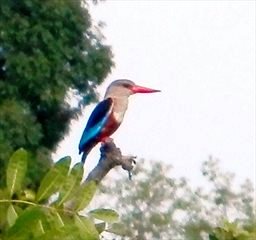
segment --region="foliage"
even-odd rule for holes
[[[73,239],[80,240],[96,240],[100,238],[100,233],[106,230],[106,223],[110,224],[115,223],[118,219],[118,215],[114,210],[101,208],[89,211],[82,215],[80,211],[85,209],[92,199],[97,189],[96,185],[93,181],[89,182],[81,182],[83,173],[83,166],[80,162],[70,169],[70,165],[71,161],[70,157],[65,157],[59,160],[46,174],[40,183],[39,188],[34,191],[25,188],[24,182],[27,171],[27,167],[28,154],[24,149],[19,149],[12,155],[7,168],[6,188],[0,189],[0,239],[7,240],[25,240],[29,239],[46,240],[69,240]]]
[[[227,219],[233,222],[238,222],[248,229],[256,228],[256,220],[253,205],[253,189],[251,181],[247,180],[239,187],[234,188],[234,176],[229,173],[222,172],[219,168],[217,160],[211,158],[203,163],[202,170],[203,177],[208,181],[205,189],[201,187],[193,188],[186,179],[170,177],[170,173],[171,167],[159,162],[148,162],[140,160],[133,177],[133,181],[127,181],[127,178],[109,181],[105,181],[106,184],[102,187],[102,191],[106,194],[103,198],[111,198],[112,205],[110,206],[118,210],[123,226],[119,226],[111,231],[119,233],[121,228],[125,236],[116,239],[130,239],[134,240],[159,239],[176,239],[199,240],[208,239],[208,235],[213,229]],[[225,240],[221,238],[217,240]]]
[[[6,162],[13,151],[21,147],[30,151],[28,166],[29,173],[26,182],[31,186],[37,187],[41,177],[49,167],[51,160],[50,154],[67,132],[70,121],[80,113],[83,106],[87,105],[96,100],[96,86],[100,84],[109,72],[112,65],[112,56],[110,48],[103,43],[103,38],[98,27],[93,27],[87,4],[84,0],[24,0],[20,1],[10,0],[0,2],[0,137],[0,186],[4,186]],[[68,104],[69,96],[76,97],[77,103]]]
[[[222,226],[221,226],[214,228],[212,232],[209,236],[209,240],[255,240],[256,238],[256,225],[254,225],[254,228],[252,228],[246,229],[240,226],[236,223],[223,222]]]

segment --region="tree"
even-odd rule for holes
[[[110,47],[103,44],[103,38],[99,30],[92,26],[91,19],[86,2],[82,0],[47,0],[43,1],[37,0],[26,0],[20,1],[11,0],[7,1],[0,1],[0,163],[0,186],[4,185],[6,164],[12,152],[21,146],[30,152],[27,184],[33,186],[38,185],[42,176],[52,163],[50,155],[68,131],[70,121],[78,116],[81,112],[82,107],[96,100],[97,96],[95,90],[96,86],[100,84],[109,72],[113,64]],[[69,95],[77,99],[76,104],[68,104]]]
[[[233,180],[235,175],[223,172],[219,168],[217,159],[210,159],[202,164],[202,173],[207,181],[207,189],[199,188],[193,188],[185,178],[175,178],[171,177],[171,167],[160,162],[148,162],[140,160],[138,165],[135,169],[133,181],[127,181],[127,178],[118,179],[114,181],[111,175],[111,181],[106,181],[101,190],[107,195],[102,195],[103,199],[112,198],[112,207],[120,213],[122,226],[116,224],[116,231],[120,232],[121,227],[124,234],[120,239],[140,240],[153,239],[178,239],[197,240],[208,239],[209,233],[214,231],[214,227],[220,226],[222,222],[229,221],[239,223],[244,229],[249,230],[255,228],[256,224],[256,218],[253,206],[253,187],[251,182],[247,180],[239,187],[234,187]]]

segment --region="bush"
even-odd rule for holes
[[[111,225],[118,220],[118,215],[114,210],[101,208],[85,212],[86,208],[91,201],[97,189],[97,185],[94,181],[86,182],[82,182],[83,170],[83,165],[79,162],[70,169],[71,158],[67,156],[56,162],[50,170],[45,175],[36,191],[24,188],[24,182],[27,172],[27,166],[29,154],[23,149],[18,149],[11,157],[6,172],[6,187],[0,190],[0,239],[17,240],[38,239],[36,240],[56,239],[97,240],[102,231],[111,231]]]

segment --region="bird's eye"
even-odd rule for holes
[[[123,87],[128,88],[130,88],[130,84],[126,83],[123,83]]]

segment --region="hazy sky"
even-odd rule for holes
[[[122,125],[113,136],[117,145],[121,148],[124,154],[132,154],[145,159],[161,160],[174,166],[174,176],[184,176],[190,179],[195,183],[200,182],[200,168],[202,161],[207,160],[209,155],[220,159],[222,168],[236,173],[238,180],[247,178],[255,179],[255,1],[147,1],[109,0],[89,9],[95,22],[100,20],[105,22],[106,26],[103,30],[107,43],[112,46],[116,66],[99,90],[102,98],[106,87],[112,81],[119,78],[128,78],[140,85],[161,89],[163,93],[143,95],[135,95],[130,98],[129,108]],[[71,133],[60,146],[55,158],[70,154],[75,162],[80,160],[78,153],[78,144],[86,122],[94,106],[84,108],[84,115],[77,122],[73,121]],[[98,148],[95,148],[88,158],[86,164],[90,170],[95,164],[99,157]]]

